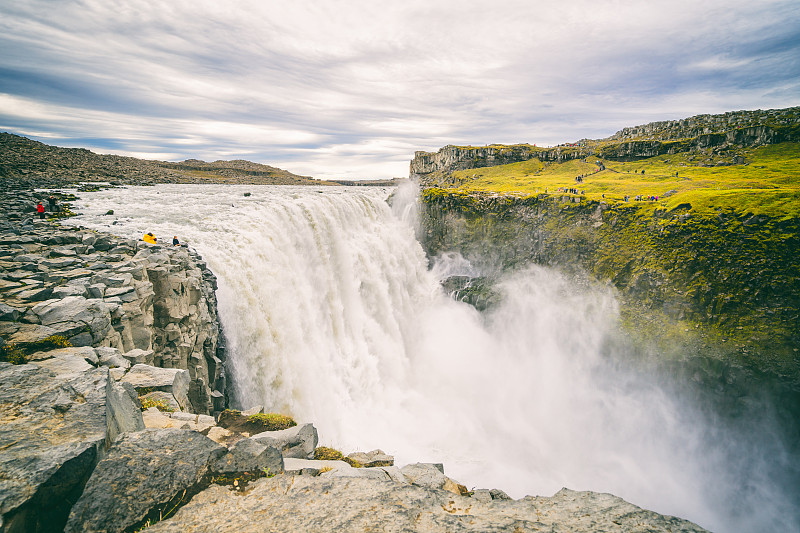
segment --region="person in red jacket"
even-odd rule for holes
[[[45,217],[45,209],[41,202],[40,201],[37,205],[36,209],[39,215],[40,219],[44,219]]]

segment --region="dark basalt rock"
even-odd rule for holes
[[[642,531],[684,533],[700,533],[706,531],[693,523],[642,509],[609,494],[563,490],[552,497],[529,497],[516,501],[495,499],[487,501],[456,495],[446,491],[374,479],[343,477],[278,476],[253,482],[246,497],[215,485],[197,496],[173,517],[148,528],[151,532],[220,531],[254,532],[269,531],[325,531],[348,532],[378,531],[473,532],[507,532],[560,531],[581,532],[612,531],[622,533]]]
[[[73,507],[65,528],[65,532],[121,532],[133,528],[151,518],[155,520],[162,514],[208,485],[209,466],[225,453],[225,448],[195,431],[179,429],[149,429],[125,434],[116,441],[106,456],[97,466],[80,498]]]
[[[50,371],[31,364],[15,365],[0,363],[0,438],[0,514],[5,532],[28,531],[62,531],[71,505],[77,499],[97,460],[103,456],[108,437],[112,440],[121,429],[143,429],[141,413],[136,410],[129,396],[123,390],[116,390],[106,368],[98,368],[71,379],[60,379]]]

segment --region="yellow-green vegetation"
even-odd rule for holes
[[[248,417],[248,422],[262,425],[265,431],[274,431],[286,429],[296,426],[297,424],[291,417],[284,415],[273,413],[258,413]]]
[[[284,415],[272,413],[263,413],[247,416],[236,410],[226,409],[220,415],[218,421],[218,425],[235,432],[247,432],[252,434],[267,431],[275,431],[289,428],[298,425],[291,417]]]
[[[314,454],[314,460],[336,460],[343,461],[355,468],[360,468],[363,466],[359,462],[344,456],[342,452],[333,448],[321,446],[316,448]]]
[[[0,347],[0,361],[17,365],[21,364],[25,364],[27,360],[25,352],[16,344],[6,344]]]
[[[166,412],[173,412],[176,410],[174,408],[168,405],[166,401],[162,399],[148,398],[144,398],[140,397],[141,408],[143,412],[151,407],[156,407],[159,411]]]
[[[766,215],[778,220],[800,216],[800,143],[782,143],[739,150],[738,157],[745,159],[743,164],[717,166],[724,158],[709,152],[688,152],[661,155],[629,162],[614,161],[593,156],[561,163],[532,160],[500,166],[470,169],[453,172],[453,176],[463,192],[477,191],[525,196],[544,194],[554,195],[569,194],[558,189],[577,189],[581,199],[625,204],[625,196],[629,197],[628,203],[650,213],[657,209],[671,210],[686,203],[697,213],[731,209],[738,214]],[[638,196],[658,196],[658,202],[634,200]],[[576,182],[575,177],[583,175],[583,182]]]
[[[800,311],[800,223],[798,144],[782,144],[752,150],[750,166],[705,168],[693,166],[692,171],[709,174],[739,172],[726,178],[729,185],[738,179],[739,189],[691,189],[692,184],[703,180],[686,180],[688,187],[659,202],[616,201],[610,192],[605,198],[586,199],[591,175],[585,180],[586,197],[566,193],[546,194],[496,194],[463,187],[448,189],[430,188],[423,191],[422,221],[425,227],[423,243],[429,256],[444,250],[458,250],[476,266],[486,261],[486,270],[514,268],[531,262],[556,265],[565,270],[575,267],[619,288],[630,329],[660,338],[692,337],[692,343],[717,344],[725,354],[745,366],[779,375],[800,385],[800,362],[798,358]],[[659,177],[656,164],[670,165],[660,157],[629,163],[607,163],[620,166],[613,179],[626,179],[651,186],[675,183],[675,177]],[[742,182],[762,186],[743,194]],[[634,166],[645,169],[645,175],[633,174]],[[753,177],[758,171],[767,171],[759,180]],[[522,163],[504,167],[520,168]],[[608,177],[603,183],[615,185]]]
[[[28,355],[38,352],[62,348],[71,347],[72,345],[66,337],[58,335],[54,335],[38,341],[22,344],[6,344],[0,347],[0,361],[9,362],[13,364],[26,364]]]

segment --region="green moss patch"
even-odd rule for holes
[[[19,344],[5,344],[0,347],[0,361],[9,362],[13,364],[25,364],[27,361],[27,356],[37,352],[48,351],[55,349],[71,347],[72,345],[66,337],[58,335],[54,335],[41,340],[29,343]]]
[[[738,214],[752,214],[784,219],[800,216],[800,143],[787,142],[755,148],[737,148],[734,152],[694,151],[660,155],[628,162],[593,156],[562,162],[543,162],[536,159],[513,164],[456,171],[452,173],[453,182],[459,184],[455,189],[466,194],[477,191],[488,193],[509,194],[522,198],[546,193],[552,197],[568,195],[579,197],[584,201],[605,201],[609,203],[632,205],[650,214],[657,209],[671,210],[682,204],[689,204],[695,212],[704,213],[715,210],[732,210]],[[634,200],[638,197],[658,196],[658,202]],[[574,180],[582,175],[582,183]]]
[[[314,457],[315,460],[320,460],[343,461],[355,468],[360,468],[363,466],[358,462],[343,455],[343,453],[333,448],[323,446],[315,448]]]
[[[245,432],[252,434],[268,431],[275,431],[289,428],[297,425],[295,421],[289,416],[271,413],[263,413],[249,416],[243,415],[240,411],[227,409],[221,413],[217,425],[238,433]]]

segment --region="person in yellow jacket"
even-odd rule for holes
[[[146,242],[153,244],[157,244],[157,240],[153,233],[149,232],[143,236],[143,240]]]

